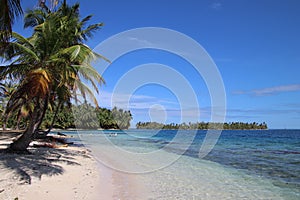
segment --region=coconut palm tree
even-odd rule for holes
[[[6,43],[7,42],[8,42],[11,36],[12,31],[12,27],[15,21],[15,19],[23,14],[23,11],[21,5],[21,1],[19,0],[0,0],[0,39],[1,43],[5,43],[0,47],[4,48]],[[40,7],[48,12],[52,10],[58,5],[59,1],[60,0],[50,0],[50,9],[48,8],[46,4],[46,0],[38,0],[38,3],[39,7]],[[66,0],[64,0],[65,5],[66,4]]]
[[[4,78],[2,80],[5,82],[0,83],[0,99],[1,109],[1,118],[4,116],[2,116],[6,110],[6,106],[9,100],[16,89],[17,87],[18,86],[11,81],[9,81]],[[1,121],[2,121],[2,126],[3,130],[6,130],[6,128],[8,117],[4,117]],[[24,112],[21,112],[21,109],[18,115],[18,120],[17,127],[19,127],[19,123]]]
[[[3,56],[7,59],[15,59],[11,64],[0,69],[0,76],[4,77],[10,74],[13,79],[19,81],[19,86],[8,102],[6,114],[18,109],[25,105],[31,108],[29,112],[29,122],[23,135],[9,147],[15,151],[24,151],[28,146],[34,134],[39,128],[44,117],[50,101],[59,100],[67,102],[72,97],[78,100],[78,93],[84,101],[88,98],[92,99],[97,106],[97,101],[92,90],[83,82],[83,78],[90,83],[97,93],[98,91],[97,85],[105,82],[100,74],[90,65],[91,60],[103,57],[95,53],[87,46],[83,42],[92,36],[92,32],[98,29],[103,25],[102,23],[91,25],[86,28],[86,24],[91,17],[89,16],[80,21],[79,15],[79,3],[73,6],[63,5],[55,12],[46,14],[44,21],[35,24],[33,35],[29,38],[25,38],[16,33],[12,33],[12,41],[8,43],[9,45]]]
[[[9,40],[12,30],[12,26],[16,18],[17,17],[21,15],[23,13],[21,5],[20,0],[0,0],[0,41],[2,42],[6,42]]]

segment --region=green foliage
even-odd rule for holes
[[[62,106],[71,102],[72,97],[76,101],[79,97],[83,100],[92,100],[97,106],[97,101],[94,94],[98,92],[98,88],[104,81],[100,74],[92,67],[91,61],[97,58],[105,58],[95,52],[83,43],[92,36],[93,32],[101,28],[103,24],[99,23],[91,25],[87,24],[91,17],[90,15],[81,20],[79,13],[79,3],[69,7],[65,0],[56,11],[52,12],[43,5],[43,9],[37,9],[29,12],[25,17],[25,27],[34,27],[31,37],[26,38],[21,35],[14,32],[10,33],[10,40],[6,41],[4,45],[0,44],[0,56],[5,63],[11,63],[8,65],[0,66],[0,80],[2,81],[8,78],[18,85],[8,100],[4,114],[3,129],[5,129],[13,115],[17,114],[17,121],[21,121],[23,110],[28,121],[26,129],[22,136],[11,145],[11,149],[24,151],[28,146],[34,134],[38,131],[49,108],[55,109],[55,115],[60,116],[58,112]],[[88,127],[95,127],[96,124],[84,121],[79,126]],[[7,9],[7,4],[1,4],[0,10]],[[90,113],[80,116],[85,120]],[[5,20],[1,16],[6,13],[0,13],[0,21]],[[10,31],[8,23],[5,30]],[[0,1],[2,2],[18,2],[20,1]],[[87,86],[90,85],[95,90],[93,91]]]
[[[5,61],[13,61],[10,65],[2,66],[0,70],[0,76],[2,80],[8,76],[18,84],[15,94],[10,98],[6,115],[13,110],[18,110],[24,105],[34,104],[35,107],[43,102],[47,102],[53,99],[58,99],[64,102],[68,102],[72,97],[76,99],[79,94],[84,99],[88,98],[97,102],[93,92],[81,81],[84,79],[98,92],[98,84],[105,83],[100,74],[91,66],[90,61],[96,58],[104,58],[95,53],[87,46],[82,43],[92,36],[93,32],[101,27],[102,23],[87,26],[87,23],[91,17],[89,16],[80,21],[79,11],[79,3],[72,6],[64,4],[55,12],[50,13],[37,9],[28,12],[25,17],[25,27],[34,26],[32,37],[26,38],[16,33],[12,33],[12,39],[7,45],[6,49],[1,55]]]
[[[105,129],[128,129],[130,125],[132,118],[130,111],[125,111],[121,109],[117,109],[116,107],[111,110],[106,108],[96,108],[89,104],[85,103],[80,105],[70,107],[65,105],[60,112],[56,115],[55,122],[52,128],[69,129],[67,128],[90,129],[96,129],[100,128]],[[45,129],[50,127],[54,116],[55,115],[54,111],[48,110],[43,121],[42,128]]]
[[[118,128],[121,129],[125,129],[129,128],[131,119],[132,119],[132,115],[131,115],[130,111],[125,111],[122,109],[118,109],[115,107],[114,107],[111,112],[112,116],[112,120],[114,120],[117,125]]]
[[[64,106],[57,114],[54,120],[53,128],[65,129],[70,128],[75,128],[73,112],[72,114],[72,108],[68,106]],[[43,129],[50,128],[51,125],[55,114],[53,110],[48,109],[45,115],[41,128]]]
[[[74,121],[76,128],[81,129],[96,129],[99,127],[99,123],[97,117],[96,109],[92,106],[90,104],[84,103],[86,104],[79,105],[75,107],[72,108],[74,117]]]
[[[200,129],[198,130],[215,129],[222,129],[235,130],[239,129],[240,130],[261,129],[266,129],[268,128],[266,123],[264,122],[259,124],[255,122],[251,123],[236,122],[224,123],[213,123],[203,122],[191,123],[191,122],[187,124],[185,123],[177,124],[173,123],[169,124],[165,124],[154,122],[139,122],[135,125],[137,129],[176,129],[193,130]]]
[[[22,15],[23,11],[22,9],[20,0],[0,0],[0,42],[7,42],[10,38],[12,30],[12,27],[15,21],[15,19],[21,15]],[[1,52],[2,45],[0,46],[0,50]]]
[[[99,121],[99,124],[100,128],[105,129],[119,129],[119,127],[115,119],[114,118],[112,111],[108,109],[104,108],[99,108],[97,113],[97,117]]]

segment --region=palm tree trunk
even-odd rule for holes
[[[29,124],[28,125],[23,135],[10,145],[9,150],[9,151],[16,152],[21,152],[19,153],[27,152],[27,149],[30,143],[34,138],[35,137],[35,133],[38,131],[46,112],[48,104],[48,95],[44,100],[43,107],[41,107],[41,103],[38,99],[35,107],[31,115]]]
[[[55,112],[54,115],[54,116],[52,120],[51,124],[49,128],[46,132],[48,134],[52,129],[54,125],[58,112],[59,111],[62,104],[63,103],[59,102]]]
[[[49,100],[48,95],[47,95],[44,101],[44,106],[43,104],[42,112],[38,117],[37,121],[38,125],[37,123],[37,128],[35,129],[33,138],[37,138],[39,133],[39,129],[42,123],[48,107],[48,104]]]
[[[19,110],[17,117],[16,131],[17,130],[21,129],[20,128],[20,124],[22,116],[21,110]]]
[[[39,124],[40,124],[38,120],[40,117],[39,118],[40,111],[40,107],[38,106],[36,106],[33,111],[32,116],[31,114],[31,119],[27,128],[20,138],[19,138],[14,142],[10,145],[9,150],[15,152],[27,152],[27,148],[32,140],[35,132],[38,128]]]
[[[5,119],[2,126],[2,130],[5,131],[6,129],[6,125],[7,123]]]
[[[3,119],[4,117],[3,121],[3,125],[2,126],[3,130],[6,130],[7,126],[7,122],[9,117],[9,114],[4,114],[4,115]]]

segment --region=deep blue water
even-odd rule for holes
[[[300,189],[300,130],[224,130],[214,148],[204,159],[216,162],[228,166],[239,169],[245,169],[248,173],[262,176],[273,179],[275,185],[286,187],[294,187]],[[186,152],[185,155],[193,157],[198,157],[199,148],[207,131],[198,131],[196,136],[192,143]],[[177,132],[173,130],[162,131],[152,138],[156,137],[163,141],[170,141]],[[173,152],[177,151],[172,148]]]
[[[273,179],[275,185],[287,186],[288,185],[300,189],[300,130],[265,130],[263,131],[223,131],[220,140],[213,150],[205,159],[213,161],[239,169],[245,169],[250,173],[267,177]]]
[[[251,175],[261,176],[272,180],[273,184],[282,188],[292,188],[300,192],[300,130],[224,130],[221,135],[217,143],[213,149],[204,159],[216,162],[227,167],[243,170],[247,173]],[[177,139],[175,143],[173,138],[177,135],[177,130],[136,130],[132,129],[127,131],[104,131],[105,134],[114,133],[118,133],[118,139],[111,139],[116,145],[125,146],[140,146],[142,144],[157,148],[163,148],[168,152],[177,153],[182,153],[182,144],[186,142],[183,137],[193,133],[190,131],[183,131],[182,139]],[[199,130],[189,146],[184,153],[185,156],[192,157],[198,157],[199,151],[207,131],[203,130]],[[164,148],[168,144],[173,143],[169,148]],[[87,133],[99,134],[99,131]]]

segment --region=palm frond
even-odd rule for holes
[[[82,96],[85,101],[87,100],[87,96],[91,101],[93,101],[96,106],[99,107],[98,102],[95,96],[93,91],[85,84],[79,79],[75,82],[76,89],[79,90]]]
[[[22,15],[23,11],[21,5],[20,0],[0,0],[0,29],[1,31],[0,36],[0,40],[5,42],[9,41],[9,39],[11,35],[12,30],[12,26],[15,21],[15,19],[21,15]]]
[[[29,10],[27,11],[25,16],[24,19],[24,28],[33,27],[34,27],[40,24],[44,23],[45,20],[47,16],[47,12],[46,14],[43,10],[37,9],[33,10]]]

